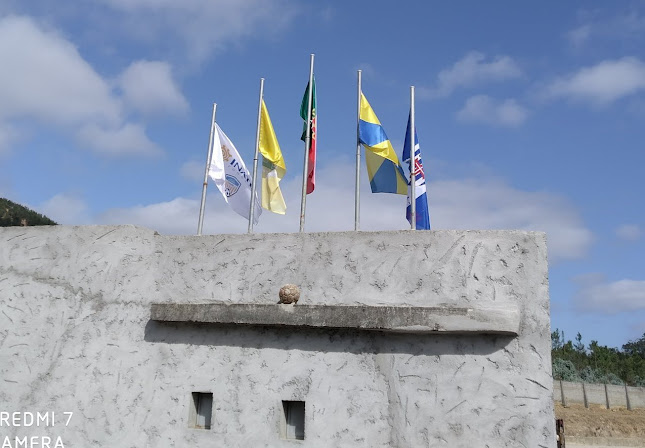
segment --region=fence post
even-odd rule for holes
[[[588,402],[586,391],[585,384],[586,383],[582,382],[583,400],[585,408],[587,408],[589,407]]]
[[[628,387],[626,383],[624,383],[626,399],[626,405],[628,410],[632,410],[630,401],[629,396]]]
[[[606,382],[604,385],[606,400],[606,408],[609,409],[610,409],[610,405],[608,393],[608,388]]]
[[[563,382],[560,378],[559,383],[560,381],[561,397],[561,402],[563,407],[567,407],[566,399],[564,390],[563,386]]]

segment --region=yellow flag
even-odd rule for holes
[[[286,205],[280,189],[279,183],[286,173],[286,167],[271,121],[264,100],[262,100],[261,107],[259,150],[263,156],[262,169],[262,207],[274,213],[285,214],[286,210]]]

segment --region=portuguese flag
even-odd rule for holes
[[[301,104],[300,115],[305,122],[303,125],[303,130],[301,140],[306,141],[307,121],[309,111],[311,108],[311,141],[309,151],[307,183],[307,194],[314,192],[315,182],[316,143],[317,141],[317,117],[316,94],[315,79],[313,79],[312,105],[309,104],[309,84],[308,84],[304,94],[303,99]]]

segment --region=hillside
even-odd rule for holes
[[[559,403],[555,403],[555,417],[564,420],[566,442],[590,444],[595,441],[594,445],[631,446],[645,446],[645,409],[638,409],[628,410],[624,408],[617,408],[607,409],[603,406],[591,405],[588,409],[581,405],[574,404],[565,408]]]
[[[19,226],[57,225],[57,223],[49,218],[26,207],[4,198],[0,198],[0,227]]]

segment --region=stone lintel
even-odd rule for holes
[[[347,329],[420,334],[444,333],[449,334],[466,334],[471,333],[509,335],[515,336],[519,333],[520,313],[515,305],[495,308],[454,307],[378,306],[356,305],[296,305],[274,304],[236,304],[214,303],[193,304],[165,303],[151,305],[151,319],[155,321],[270,326]]]

